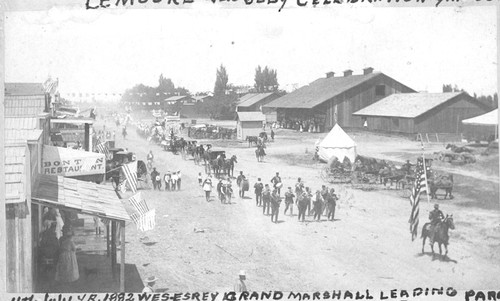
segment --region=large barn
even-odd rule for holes
[[[328,131],[337,123],[343,127],[358,127],[357,118],[352,117],[353,113],[389,95],[396,93],[408,93],[416,91],[380,72],[373,72],[373,68],[365,68],[362,75],[353,75],[353,70],[345,70],[343,76],[335,76],[334,72],[328,72],[326,77],[318,79],[313,82],[271,102],[262,108],[267,109],[274,109],[277,114],[277,120],[286,128],[302,128],[306,131],[321,132]]]
[[[354,123],[357,127],[361,127],[365,126],[368,130],[405,134],[432,133],[461,133],[463,125],[461,121],[465,119],[485,113],[488,109],[487,107],[464,92],[451,92],[449,93],[418,93],[396,94],[391,95],[369,106],[354,113]]]

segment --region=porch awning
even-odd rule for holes
[[[90,182],[82,181],[65,177],[52,175],[38,174],[38,175],[32,190],[32,201],[43,205],[64,208],[77,211],[83,214],[95,215],[100,217],[114,220],[125,221],[130,220],[130,217],[121,201],[111,186],[101,185]]]

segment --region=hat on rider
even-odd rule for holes
[[[435,204],[434,207],[435,209],[439,209],[439,204]]]
[[[258,181],[261,181],[261,178],[258,178]]]

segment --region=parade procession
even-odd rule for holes
[[[0,133],[1,202],[0,221],[0,293],[120,293],[158,293],[170,300],[200,300],[205,292],[222,292],[213,301],[234,292],[228,300],[261,298],[275,290],[294,300],[321,298],[326,299],[361,299],[376,296],[406,301],[434,295],[447,298],[467,292],[483,301],[477,289],[498,289],[500,253],[498,115],[498,99],[491,47],[496,40],[495,14],[480,7],[485,22],[474,19],[474,12],[465,8],[459,14],[451,7],[442,7],[435,15],[385,9],[365,11],[366,15],[356,17],[350,12],[304,11],[305,19],[291,11],[276,18],[255,11],[227,9],[227,14],[214,10],[129,10],[118,13],[104,12],[98,19],[62,8],[58,13],[7,12],[2,31],[7,42]],[[460,43],[435,26],[444,18],[470,41]],[[457,63],[472,52],[478,52],[488,58],[463,67]],[[108,24],[121,28],[126,34],[111,33]],[[336,29],[345,25],[353,30],[349,34]],[[244,12],[255,19],[249,27]],[[413,34],[418,30],[426,31],[424,36]],[[34,51],[20,51],[29,45]]]

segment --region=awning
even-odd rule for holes
[[[45,174],[69,176],[77,176],[99,174],[105,174],[105,154],[82,151],[67,148],[44,145],[43,148],[42,169],[41,173]]]
[[[64,208],[77,211],[83,214],[95,215],[104,218],[115,220],[125,221],[130,220],[130,218],[122,203],[111,186],[101,185],[89,182],[59,176],[39,174],[32,189],[32,198],[33,202],[48,206]]]

